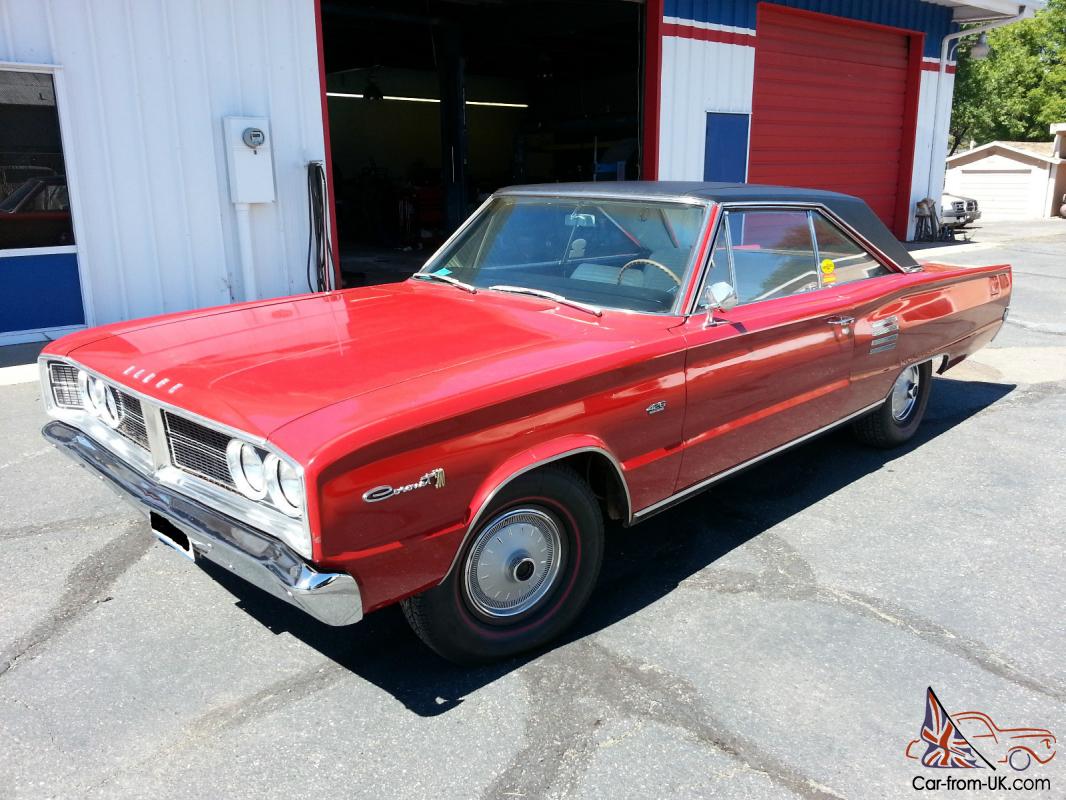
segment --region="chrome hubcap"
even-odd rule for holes
[[[891,398],[892,415],[897,422],[901,422],[908,417],[917,402],[920,386],[920,371],[918,366],[909,366],[896,381],[893,388]]]
[[[464,585],[466,597],[476,610],[488,617],[506,619],[530,610],[550,592],[559,576],[563,554],[560,528],[555,519],[543,511],[533,508],[520,508],[508,511],[492,519],[477,537],[466,560]]]

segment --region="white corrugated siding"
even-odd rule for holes
[[[65,104],[61,105],[69,179],[78,201],[74,211],[79,259],[90,325],[243,299],[234,208],[230,202],[221,120],[228,115],[266,116],[271,125],[278,202],[253,206],[251,216],[258,296],[269,297],[306,290],[305,266],[307,235],[306,161],[324,158],[313,0],[0,0],[0,61],[61,65]]]
[[[917,203],[930,195],[930,186],[933,198],[939,202],[941,188],[944,182],[945,162],[947,155],[950,117],[955,75],[945,72],[939,100],[939,120],[937,140],[933,141],[938,72],[924,68],[921,75],[916,131],[914,160],[911,185],[909,236],[913,235],[915,223],[914,214]],[[925,63],[932,65],[939,65],[931,59]]]
[[[750,47],[664,35],[662,43],[662,64],[658,175],[661,180],[703,180],[704,168],[707,111],[751,113],[755,49]]]

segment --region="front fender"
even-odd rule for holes
[[[631,495],[623,466],[601,439],[593,435],[582,434],[565,436],[542,443],[509,457],[489,473],[472,497],[467,514],[466,531],[445,578],[454,568],[470,536],[499,492],[516,478],[532,470],[572,456],[584,453],[596,453],[608,459],[615,469],[618,479],[626,494],[627,513],[632,514]]]

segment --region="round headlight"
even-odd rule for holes
[[[90,413],[112,428],[116,428],[120,425],[122,415],[121,408],[115,389],[102,380],[90,375],[83,371],[79,371],[78,376],[79,393],[83,407]]]
[[[301,515],[303,507],[303,495],[302,478],[297,468],[273,453],[266,457],[265,468],[270,498],[274,505],[289,516],[297,517]]]
[[[263,460],[256,448],[249,443],[233,438],[226,447],[227,464],[235,484],[240,492],[250,499],[257,500],[263,499],[267,494],[267,483]]]

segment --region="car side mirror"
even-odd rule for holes
[[[708,311],[705,327],[716,325],[719,321],[714,318],[715,312],[726,312],[734,308],[739,303],[739,299],[733,286],[726,282],[716,282],[706,288],[703,297],[703,304],[707,307]]]

